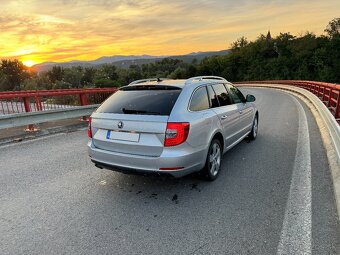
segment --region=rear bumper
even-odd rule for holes
[[[138,155],[126,154],[104,150],[96,148],[90,139],[88,143],[88,152],[92,161],[99,167],[121,172],[128,173],[162,174],[167,174],[176,177],[181,177],[200,170],[202,169],[205,163],[207,149],[204,149],[196,151],[179,150],[177,151],[173,149],[168,150],[164,150],[162,154],[158,157],[142,156]],[[175,168],[178,167],[184,167],[179,170],[160,170],[160,168]]]

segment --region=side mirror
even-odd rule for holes
[[[254,102],[256,100],[255,96],[251,95],[248,94],[246,97],[246,102]]]

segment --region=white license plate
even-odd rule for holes
[[[140,134],[136,133],[126,132],[120,132],[109,130],[108,129],[106,138],[112,140],[120,140],[125,141],[138,142],[139,140]]]

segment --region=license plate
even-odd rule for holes
[[[126,132],[120,132],[109,130],[108,129],[106,138],[112,140],[118,140],[125,141],[138,142],[139,140],[140,134],[136,133]]]

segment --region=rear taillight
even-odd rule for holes
[[[164,145],[166,147],[175,146],[181,144],[186,141],[187,137],[188,137],[190,124],[186,122],[168,122],[165,134],[165,138]]]
[[[93,118],[89,117],[88,122],[88,137],[91,138],[92,138],[92,132],[91,127],[92,119]]]

